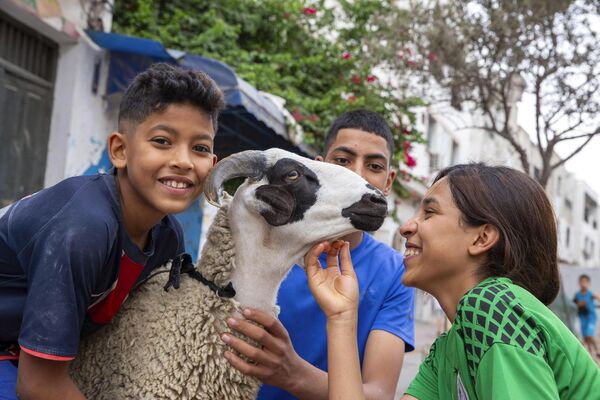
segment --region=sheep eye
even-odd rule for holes
[[[287,181],[296,181],[300,176],[300,175],[297,170],[292,170],[286,174],[285,179]]]

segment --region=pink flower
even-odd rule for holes
[[[351,58],[351,54],[347,51],[344,51],[342,55],[342,58],[346,60],[349,60]]]
[[[303,11],[304,14],[307,15],[315,15],[317,11],[316,8],[310,7],[305,7]]]
[[[409,67],[415,67],[417,65],[416,61],[412,60],[407,60],[406,63]]]
[[[304,115],[297,109],[296,109],[291,113],[296,122],[302,122],[304,119]]]
[[[357,99],[358,98],[354,95],[350,95],[347,99],[350,103],[354,103]]]
[[[373,75],[368,75],[366,80],[367,80],[368,83],[372,83],[376,81],[377,78]]]
[[[406,141],[404,143],[403,141],[403,146],[405,151],[407,152],[411,150],[412,146],[410,142]]]
[[[358,75],[354,75],[351,77],[351,81],[355,84],[361,84],[362,80],[360,76]]]
[[[406,164],[408,167],[412,168],[416,166],[416,160],[407,152],[405,152]]]
[[[436,53],[432,52],[429,52],[427,58],[431,61],[435,61],[437,60],[437,56]]]
[[[397,52],[397,56],[399,59],[403,59],[404,55],[404,52],[403,51],[399,51]]]
[[[412,53],[411,49],[407,47],[405,47],[404,50],[408,55],[411,55]]]

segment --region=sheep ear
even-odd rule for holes
[[[205,182],[204,189],[204,193],[207,201],[214,206],[219,207],[223,193],[223,184],[230,179],[241,177],[249,177],[258,180],[262,179],[267,168],[267,160],[263,151],[249,150],[234,154],[218,162],[211,171]]]

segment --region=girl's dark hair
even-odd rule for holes
[[[214,130],[217,131],[217,121],[219,113],[224,107],[224,99],[222,91],[212,79],[203,72],[188,70],[165,63],[156,63],[135,77],[125,91],[120,105],[118,121],[120,130],[126,130],[122,122],[128,122],[136,125],[142,122],[153,113],[162,111],[171,104],[188,104],[208,114],[211,118]]]
[[[525,288],[546,305],[550,304],[558,294],[560,282],[557,260],[557,234],[555,218],[552,206],[543,188],[535,180],[523,173],[507,167],[486,165],[481,163],[474,163],[451,166],[441,171],[435,179],[434,183],[445,177],[449,185],[454,203],[461,212],[463,222],[470,226],[493,225],[499,230],[500,238],[496,245],[487,253],[487,259],[481,270],[483,277],[508,277],[515,283]]]

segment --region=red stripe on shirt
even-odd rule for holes
[[[144,266],[133,261],[125,254],[123,254],[120,265],[118,278],[116,284],[111,292],[101,301],[88,308],[88,314],[93,322],[100,324],[106,324],[110,322],[125,300],[144,268]]]
[[[70,361],[74,359],[76,357],[71,357],[59,356],[43,353],[26,348],[27,347],[20,346],[21,350],[33,356],[44,359],[56,361]]]

